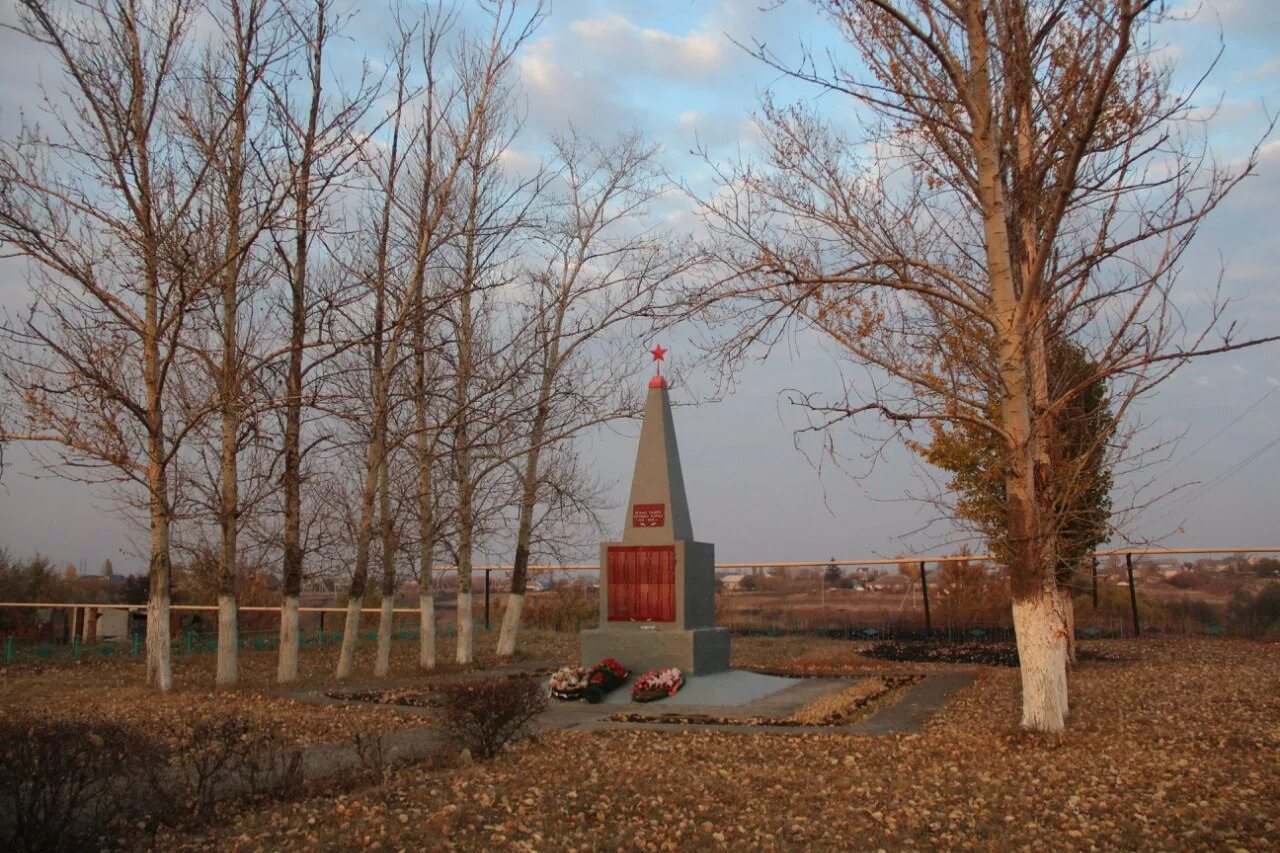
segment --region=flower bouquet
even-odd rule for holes
[[[587,685],[590,672],[587,668],[579,666],[565,666],[553,673],[549,682],[550,693],[554,698],[567,701],[581,699]]]
[[[674,696],[681,688],[684,682],[682,672],[677,668],[673,667],[655,670],[651,670],[636,679],[632,687],[631,693],[633,701],[642,702],[656,701],[669,696]]]
[[[607,657],[593,668],[587,678],[587,685],[582,694],[588,703],[597,704],[601,702],[606,694],[621,685],[630,674],[628,670],[615,660]]]

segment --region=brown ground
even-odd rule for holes
[[[519,745],[492,763],[455,769],[404,766],[385,785],[224,813],[217,828],[193,834],[162,833],[154,842],[158,849],[649,849],[795,848],[1126,849],[1275,849],[1280,843],[1280,644],[1218,639],[1095,642],[1112,659],[1082,664],[1072,678],[1073,714],[1062,741],[1025,735],[1018,728],[1018,674],[1009,669],[987,669],[919,734],[884,737],[643,732],[555,733]],[[735,642],[737,664],[864,667],[848,643],[762,638]]]
[[[276,652],[245,650],[239,656],[240,685],[233,691],[214,691],[214,653],[174,655],[174,691],[163,696],[145,686],[145,668],[142,659],[112,658],[0,667],[0,712],[19,709],[81,715],[103,715],[147,729],[197,717],[237,712],[258,724],[276,727],[286,741],[302,745],[345,740],[355,731],[389,731],[432,724],[430,719],[379,706],[322,707],[283,698],[275,682]],[[392,645],[391,671],[387,679],[373,679],[374,643],[362,640],[352,684],[389,684],[422,678],[417,669],[417,640],[397,640]],[[292,687],[315,688],[332,685],[339,646],[303,647],[299,662],[300,680]],[[559,660],[576,649],[576,638],[566,634],[528,632],[517,660]],[[467,669],[493,667],[497,632],[476,634],[476,666]],[[438,674],[446,675],[464,670],[451,662],[455,652],[454,638],[441,637],[438,642]]]

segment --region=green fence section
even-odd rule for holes
[[[140,658],[145,652],[145,636],[139,632],[126,639],[86,643],[78,636],[71,640],[35,640],[8,636],[4,638],[1,662],[6,663],[63,660],[89,660],[122,657]],[[218,632],[185,631],[173,637],[173,655],[188,656],[217,652]],[[276,651],[279,643],[278,630],[261,631],[241,631],[238,636],[238,647],[243,651]],[[300,633],[300,645],[305,648],[341,644],[344,632],[315,629]],[[420,631],[415,628],[396,628],[392,635],[394,641],[418,641]],[[456,633],[455,622],[450,621],[440,624],[440,634],[453,637]],[[370,642],[377,641],[377,630],[361,632],[361,639]],[[476,634],[489,630],[481,619],[472,623]]]

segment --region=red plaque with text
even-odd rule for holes
[[[641,528],[662,527],[665,522],[665,504],[660,503],[656,504],[633,504],[632,526]]]
[[[675,546],[611,546],[607,548],[608,621],[674,622],[676,617],[675,594]]]

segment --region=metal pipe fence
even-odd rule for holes
[[[799,612],[762,619],[735,612],[718,613],[719,623],[742,635],[803,635],[841,637],[849,639],[908,638],[985,641],[1012,638],[1011,624],[957,620],[946,613],[945,601],[930,603],[928,564],[993,563],[991,555],[931,555],[906,557],[788,562],[716,563],[716,570],[819,570],[911,565],[921,592],[922,610],[914,607],[914,588],[910,592],[912,607],[898,606],[896,612],[861,615],[826,613],[826,588],[821,588],[821,613],[807,616]],[[11,633],[3,637],[1,661],[134,656],[141,654],[141,632],[128,632],[122,642],[86,642],[90,609],[144,611],[144,604],[81,602],[0,602],[0,610],[65,610],[69,616],[63,637],[28,640]],[[1112,612],[1083,614],[1076,627],[1081,638],[1140,636],[1143,628],[1133,557],[1250,554],[1280,554],[1280,547],[1269,546],[1248,548],[1124,549],[1097,551],[1092,555],[1089,590],[1095,612],[1099,606],[1098,565],[1099,557],[1124,557],[1129,612],[1123,616]],[[593,625],[594,604],[585,609],[580,601],[576,610],[552,614],[525,613],[551,630],[579,630]],[[303,645],[323,645],[341,642],[342,633],[325,631],[325,614],[346,614],[346,606],[300,606],[301,614],[319,614],[321,623],[312,633],[304,633]],[[216,649],[216,632],[185,629],[175,633],[175,654],[196,654]],[[493,629],[492,574],[510,571],[510,565],[476,566],[483,573],[484,617],[472,620],[477,633]],[[239,631],[240,648],[252,650],[274,650],[279,639],[275,630]],[[599,572],[598,564],[530,566],[535,574]],[[169,607],[174,614],[217,614],[217,605],[174,604]],[[279,605],[247,605],[236,608],[243,614],[280,614]],[[418,639],[417,621],[410,627],[396,630],[396,639]],[[456,632],[456,619],[439,621],[438,630],[447,637]],[[396,607],[392,616],[418,616],[417,607]],[[1206,626],[1202,633],[1223,633],[1221,626]],[[380,614],[380,607],[363,607],[362,614]],[[453,571],[453,566],[434,566],[436,572]],[[376,630],[363,633],[370,640],[376,639]],[[1189,632],[1184,619],[1182,633]]]
[[[144,633],[133,632],[121,638],[92,642],[78,635],[69,640],[27,639],[10,635],[4,637],[0,652],[0,663],[34,663],[64,660],[89,660],[123,658],[140,658],[144,653]],[[215,653],[218,647],[218,631],[184,630],[175,635],[172,653],[175,657],[189,657]],[[242,651],[274,651],[278,650],[279,634],[275,629],[237,632],[237,646]],[[340,645],[344,635],[343,631],[327,631],[321,628],[299,632],[300,646],[305,649]],[[417,641],[420,633],[416,623],[409,628],[404,620],[393,631],[393,641]],[[449,637],[456,636],[457,628],[455,620],[443,620],[438,627],[439,635]],[[373,642],[377,639],[376,629],[359,633],[362,640]],[[472,624],[476,635],[491,631],[478,620]]]

